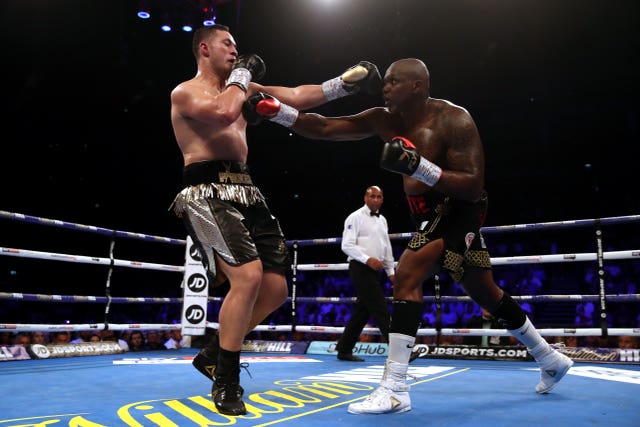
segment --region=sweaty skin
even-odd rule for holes
[[[209,33],[204,39],[194,43],[194,52],[197,62],[197,72],[194,77],[177,85],[171,93],[171,121],[177,143],[182,153],[185,166],[205,160],[220,160],[246,163],[248,154],[246,131],[247,124],[241,113],[243,104],[246,98],[257,91],[269,92],[302,110],[323,104],[327,102],[320,85],[305,85],[292,88],[260,85],[251,81],[246,94],[238,85],[225,85],[238,55],[235,39],[228,31],[217,30]],[[287,294],[286,279],[282,273],[274,271],[263,271],[261,261],[254,261],[238,266],[231,266],[216,256],[220,269],[230,281],[230,290],[219,312],[219,333],[221,346],[230,351],[240,351],[244,336],[286,300]]]
[[[304,85],[293,88],[274,86],[263,86],[252,81],[246,94],[238,86],[225,84],[238,54],[235,41],[230,33],[225,31],[217,31],[211,38],[200,44],[201,53],[198,62],[198,71],[193,78],[179,84],[171,93],[171,120],[176,140],[184,158],[184,165],[203,160],[221,160],[246,162],[248,153],[246,134],[246,123],[241,113],[242,105],[246,98],[257,91],[266,92],[299,109],[303,110],[327,103],[320,85]]]
[[[430,97],[430,80],[429,73],[424,63],[417,59],[409,58],[396,61],[387,69],[383,81],[383,99],[386,107],[375,107],[354,115],[330,118],[310,113],[301,113],[292,129],[299,134],[308,138],[339,141],[354,141],[378,135],[385,142],[396,136],[403,136],[412,142],[421,156],[438,165],[443,171],[441,178],[433,187],[402,174],[404,192],[410,197],[435,191],[466,201],[477,202],[484,191],[484,157],[482,143],[475,123],[467,110],[448,101]],[[437,271],[439,261],[444,249],[444,242],[440,239],[432,241],[418,252],[404,251],[399,262],[394,289],[394,299],[422,302],[422,282]],[[462,285],[470,296],[481,306],[490,311],[496,308],[503,295],[502,291],[494,282],[490,270],[468,268]]]
[[[429,97],[429,75],[421,60],[405,59],[396,62],[389,67],[384,77],[383,96],[386,107],[376,107],[352,116],[329,118],[313,114],[301,114],[293,128],[299,134],[310,138],[340,141],[362,139],[376,135],[385,141],[400,135],[410,140],[416,147],[419,154],[442,168],[443,176],[433,188],[408,176],[403,176],[403,187],[407,195],[419,195],[433,189],[463,200],[477,201],[483,191],[484,181],[484,157],[482,145],[476,125],[467,110],[448,101]]]
[[[477,128],[469,113],[463,108],[445,100],[430,98],[429,75],[426,65],[418,59],[403,59],[392,63],[384,76],[383,95],[386,107],[373,108],[347,117],[326,118],[318,115],[300,113],[292,127],[297,133],[314,139],[337,140],[356,140],[376,135],[387,142],[398,136],[408,139],[422,158],[420,164],[433,163],[442,170],[442,174],[423,183],[398,170],[390,169],[401,174],[405,193],[416,198],[430,192],[438,192],[433,199],[444,200],[433,207],[436,215],[420,224],[420,230],[399,257],[393,290],[393,311],[389,335],[389,354],[379,388],[363,401],[349,405],[349,412],[360,414],[401,412],[411,409],[406,375],[423,309],[423,283],[441,268],[457,271],[458,281],[474,301],[497,318],[518,341],[525,345],[540,366],[540,381],[534,389],[539,393],[548,393],[574,364],[571,360],[551,347],[535,328],[519,305],[495,283],[488,253],[479,230],[485,217],[487,200],[484,196],[484,153]],[[417,178],[422,175],[411,172]]]

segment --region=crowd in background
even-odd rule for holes
[[[117,342],[120,347],[127,351],[171,350],[189,346],[182,335],[181,330],[132,330],[116,331],[107,329],[98,331],[94,330],[86,330],[74,332],[64,331],[43,332],[43,331],[13,333],[8,331],[0,332],[0,346],[19,345],[28,346],[34,344],[48,345],[84,343],[111,342]]]
[[[345,300],[355,296],[347,271],[303,271],[297,270],[295,294],[299,297],[336,297],[346,299],[342,301],[296,301],[295,313],[289,301],[266,320],[273,325],[287,325],[344,326],[351,315],[351,303]],[[532,263],[503,266],[494,266],[494,276],[499,286],[514,296],[559,294],[572,295],[598,295],[600,291],[600,277],[595,262],[568,264],[561,263]],[[100,323],[103,312],[98,304],[57,303],[55,312],[44,311],[42,302],[33,302],[25,308],[26,302],[6,300],[0,304],[0,319],[4,322],[53,324],[64,323]],[[521,301],[521,305],[538,329],[573,326],[580,328],[600,328],[599,302],[577,300],[566,302],[537,302]],[[177,331],[109,331],[45,333],[46,343],[81,341],[117,341],[129,350],[144,349],[179,348],[183,339]],[[421,328],[476,328],[483,324],[483,314],[479,307],[469,299],[451,302],[425,302]],[[181,322],[181,304],[123,304],[112,306],[110,323],[140,323],[176,324]],[[538,254],[593,252],[593,242],[588,239],[583,242],[557,243],[532,240],[525,244],[518,240],[506,239],[490,247],[492,257],[499,257]],[[608,295],[622,295],[637,294],[640,275],[640,260],[620,260],[605,262],[603,284]],[[607,326],[619,328],[640,328],[640,302],[615,302],[607,301]],[[604,339],[597,337],[548,338],[569,345],[601,347],[615,347],[619,345],[615,336]],[[253,332],[249,337],[267,339],[334,340],[336,336],[329,334],[283,334]],[[38,343],[44,333],[14,333],[2,332],[0,345],[16,343]],[[464,290],[445,273],[440,273],[438,284],[441,296],[465,296]],[[423,343],[463,343],[460,336],[418,337]],[[208,321],[216,322],[221,301],[210,301],[208,307]],[[426,297],[434,297],[436,285],[432,279],[424,288]],[[157,295],[156,285],[140,286],[140,292],[147,292],[147,296]],[[363,334],[361,340],[380,341],[379,334]],[[224,296],[224,286],[211,291],[212,296]],[[391,282],[386,282],[385,295],[390,298],[392,294]],[[337,263],[345,260],[336,257],[335,248],[327,248]],[[403,243],[399,241],[393,252],[402,251]],[[605,252],[622,248],[604,247]],[[441,310],[438,317],[438,303]]]
[[[64,344],[110,342],[116,342],[124,351],[131,352],[159,350],[172,350],[188,347],[202,347],[214,332],[210,330],[203,337],[188,337],[196,340],[185,340],[180,330],[134,330],[116,331],[104,330],[99,332],[93,331],[84,331],[72,332],[66,331],[44,332],[0,332],[0,346],[21,345],[25,347],[35,344]],[[578,337],[574,336],[560,337],[545,337],[550,343],[561,344],[569,347],[613,348],[636,349],[640,348],[640,337],[623,335],[604,338],[599,336]],[[491,336],[489,333],[486,337],[470,336],[469,337],[444,335],[434,336],[418,336],[415,344],[448,345],[516,346],[521,344],[513,337]],[[255,332],[249,334],[248,339],[256,339],[286,341],[335,341],[340,337],[336,333],[306,333],[298,331],[293,333]],[[470,318],[467,325],[471,328],[482,328],[489,324],[491,328],[499,328],[488,313],[480,312],[477,316]],[[380,335],[376,333],[362,333],[358,342],[383,342]]]

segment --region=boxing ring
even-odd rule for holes
[[[141,352],[106,351],[89,356],[89,352],[72,357],[18,358],[16,348],[1,347],[0,382],[5,398],[0,401],[0,426],[165,426],[368,425],[379,418],[346,413],[347,404],[364,398],[378,385],[385,357],[386,343],[357,344],[379,350],[367,354],[366,363],[337,362],[331,341],[313,340],[314,335],[324,338],[343,332],[342,326],[304,324],[297,313],[303,304],[351,304],[356,298],[331,296],[311,297],[299,295],[306,285],[305,274],[347,271],[347,263],[300,263],[308,248],[340,244],[340,238],[289,241],[293,260],[290,299],[283,310],[289,312],[291,324],[260,324],[254,331],[272,334],[301,332],[311,337],[301,351],[294,341],[254,340],[243,347],[242,361],[249,362],[251,376],[242,375],[248,414],[237,418],[217,414],[209,396],[210,384],[189,365],[198,348]],[[611,353],[599,353],[595,350],[562,349],[578,362],[552,393],[540,396],[532,390],[537,380],[537,365],[511,348],[504,358],[469,357],[469,350],[463,346],[449,346],[450,353],[438,345],[440,337],[508,336],[507,330],[443,326],[441,317],[437,315],[435,324],[419,328],[419,337],[431,338],[431,343],[417,346],[424,354],[410,365],[413,410],[406,413],[380,416],[386,425],[460,426],[486,424],[498,426],[560,424],[637,426],[640,383],[640,350],[615,352],[616,364]],[[109,330],[119,331],[148,330],[170,331],[182,329],[181,323],[147,322],[147,318],[124,322],[113,318],[113,307],[134,304],[145,306],[181,306],[184,300],[174,292],[185,285],[186,266],[116,258],[117,249],[129,240],[162,245],[177,253],[174,259],[185,259],[186,240],[147,235],[0,211],[0,220],[81,232],[108,238],[106,256],[79,255],[0,246],[1,256],[99,267],[104,278],[103,295],[61,295],[0,289],[0,304],[37,306],[43,304],[89,304],[104,319],[100,322],[31,323],[0,319],[0,332]],[[568,230],[591,231],[596,250],[592,252],[508,256],[491,258],[498,278],[500,270],[525,265],[593,264],[597,293],[581,294],[513,295],[517,301],[541,305],[595,303],[596,328],[571,325],[538,328],[544,337],[640,336],[639,326],[609,327],[610,304],[639,304],[640,294],[607,293],[606,270],[611,262],[635,262],[640,259],[640,249],[606,250],[603,233],[610,228],[640,223],[640,215],[630,216],[482,228],[484,235],[533,232],[538,236]],[[114,292],[118,271],[126,269],[175,277],[173,296],[151,297],[118,295]],[[447,285],[445,277],[433,282],[433,289],[425,292],[424,303],[434,305],[440,315],[443,303],[470,302],[468,297],[442,294]],[[210,311],[205,326],[216,329],[215,310],[224,296],[208,296]],[[392,241],[410,238],[412,232],[391,235]],[[363,334],[378,334],[377,328],[365,328]],[[96,293],[94,283],[86,286]]]

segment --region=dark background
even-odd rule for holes
[[[640,3],[634,0],[599,1],[589,0],[241,0],[217,2],[217,22],[230,26],[241,52],[257,52],[268,64],[264,84],[293,85],[323,82],[363,59],[376,63],[382,72],[395,60],[405,57],[423,58],[432,73],[432,97],[447,99],[468,109],[476,121],[485,147],[490,208],[486,226],[636,214],[640,213],[637,172],[639,124],[638,95]],[[3,57],[1,186],[0,210],[143,233],[179,238],[186,236],[182,224],[168,209],[180,186],[182,159],[171,130],[169,93],[177,84],[196,74],[189,32],[161,33],[159,18],[144,21],[136,18],[136,0],[5,0],[0,3]],[[373,138],[358,142],[311,141],[291,134],[284,128],[269,122],[248,129],[250,166],[289,240],[339,236],[345,216],[363,204],[362,193],[369,184],[381,185],[386,197],[382,210],[389,221],[391,232],[412,231],[399,177],[377,167],[382,141]],[[92,247],[77,234],[17,225],[14,221],[0,220],[0,246],[48,250],[54,241],[68,252],[83,254]],[[314,110],[327,115],[349,114],[381,103],[381,99],[354,95]],[[151,6],[176,16],[202,2],[157,0]],[[136,249],[138,258],[152,262],[164,249]],[[101,243],[95,254],[106,257],[105,245]]]
[[[432,74],[432,94],[466,107],[476,120],[486,149],[487,185],[491,201],[488,225],[638,213],[637,169],[638,142],[638,66],[640,7],[637,1],[409,0],[243,0],[218,4],[218,22],[230,25],[242,52],[259,52],[268,66],[264,83],[288,85],[320,83],[360,60],[371,60],[383,71],[396,59],[413,56],[425,60]],[[183,229],[167,209],[180,186],[181,158],[169,122],[169,91],[196,72],[188,32],[161,33],[158,20],[138,20],[135,0],[4,1],[1,6],[5,77],[3,94],[2,206],[4,210],[145,233],[183,237]],[[249,130],[250,164],[289,238],[332,236],[340,231],[344,216],[362,203],[362,192],[368,184],[380,184],[386,191],[385,213],[394,232],[411,230],[399,178],[377,167],[380,139],[340,143],[305,140],[270,122]],[[382,103],[378,98],[348,97],[317,110],[327,115],[347,114]],[[594,180],[598,184],[600,203],[594,203]],[[161,2],[155,5],[170,4],[189,6],[189,1]]]

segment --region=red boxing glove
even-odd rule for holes
[[[272,97],[268,97],[259,101],[256,106],[256,112],[260,115],[264,117],[269,118],[274,117],[280,111],[281,105],[280,101],[277,99]]]
[[[256,124],[260,122],[261,118],[265,118],[272,121],[289,128],[293,126],[298,116],[298,111],[289,105],[283,104],[277,99],[265,93],[257,92],[244,102],[242,111],[245,118],[249,124]]]
[[[404,147],[405,148],[410,149],[417,150],[417,149],[413,143],[408,139],[400,136],[397,136],[393,138],[392,141],[396,141],[401,142]]]

